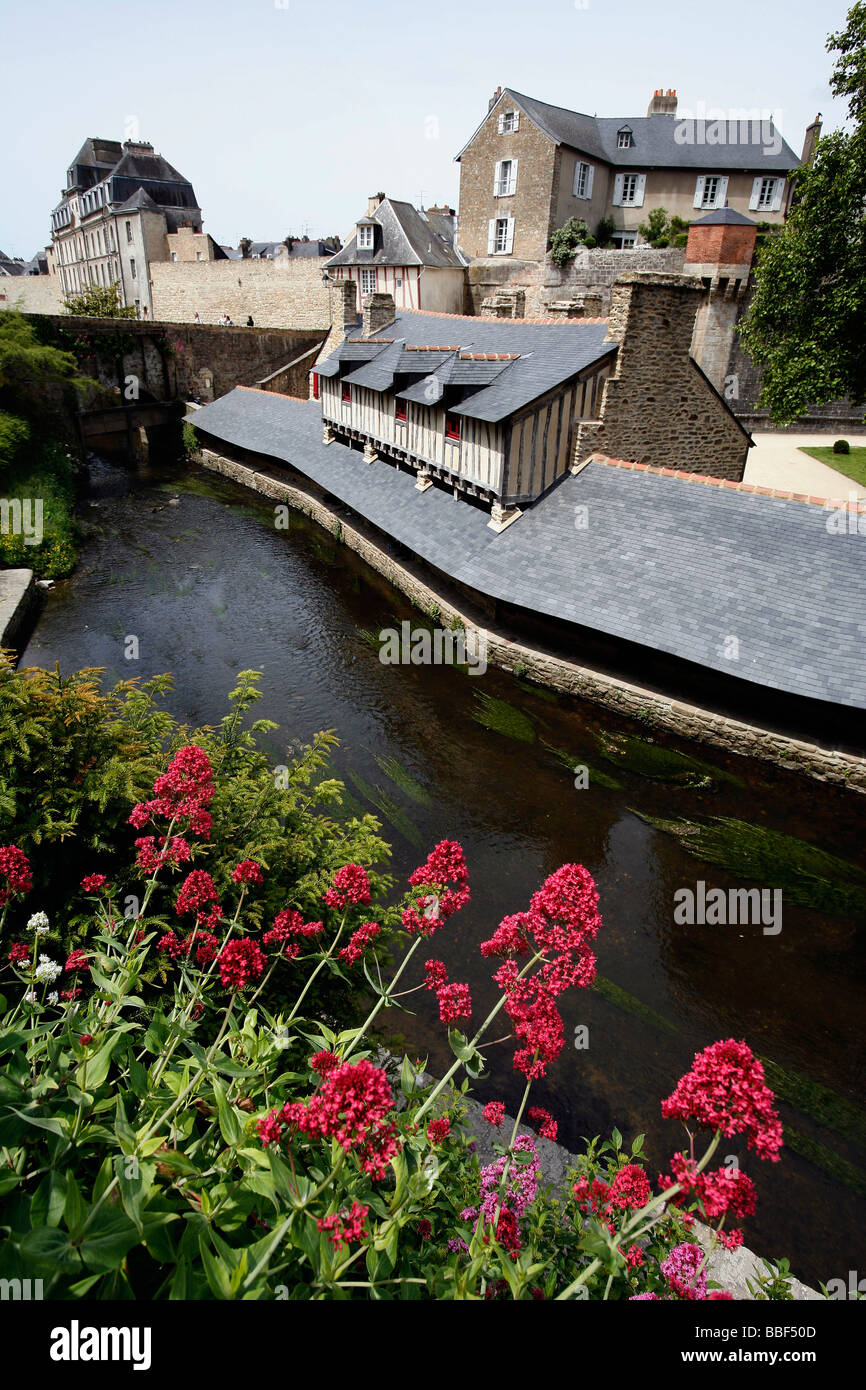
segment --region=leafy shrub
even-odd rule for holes
[[[22,530],[15,531],[11,528],[0,532],[0,567],[31,567],[39,577],[58,579],[71,573],[78,561],[80,534],[73,516],[76,492],[75,471],[71,457],[59,442],[47,442],[38,438],[31,441],[31,431],[26,421],[0,413],[0,464],[5,464],[1,486],[5,498],[29,502],[31,529],[37,516],[36,507],[41,505],[41,538],[37,544],[29,543]],[[30,542],[37,539],[31,530]]]
[[[848,441],[844,439],[839,439],[833,443],[833,452],[842,455],[846,455],[850,453],[850,445]]]
[[[606,248],[611,246],[613,242],[613,234],[616,224],[612,218],[602,218],[598,224],[595,235],[597,244],[599,248]]]
[[[200,452],[201,445],[195,428],[189,422],[184,422],[182,428],[182,438],[183,446],[187,454],[191,456],[197,456]]]
[[[578,248],[585,243],[589,230],[585,221],[581,219],[569,218],[561,228],[556,229],[552,235],[551,242],[550,256],[553,263],[560,268],[567,266],[574,257]]]

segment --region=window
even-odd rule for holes
[[[171,262],[178,262],[178,253],[175,251],[171,251]]]
[[[201,262],[203,257],[202,252],[198,251],[196,253],[196,261]]]
[[[454,441],[459,442],[460,438],[460,418],[446,412],[445,421],[445,438]]]
[[[362,268],[360,272],[360,285],[362,295],[375,293],[377,289],[377,272],[376,268]]]
[[[516,192],[518,160],[504,160],[496,162],[494,181],[494,196],[511,196]]]
[[[125,226],[126,224],[126,237],[127,243],[132,243],[133,239],[132,226],[131,221],[127,220]]]
[[[760,177],[755,180],[755,186],[750,204],[750,209],[778,211],[781,205],[781,194],[779,186],[782,180],[772,177]],[[754,196],[757,191],[757,198]]]
[[[135,259],[131,257],[130,262],[130,269],[131,277],[134,281],[137,276]]]
[[[631,174],[616,174],[614,181],[614,191],[612,202],[614,206],[632,206],[639,207],[643,205],[646,179],[644,174],[629,173]]]
[[[372,250],[374,246],[374,227],[370,224],[365,224],[357,226],[357,249],[363,249]]]
[[[400,400],[395,400],[395,418],[396,422],[401,423],[407,422],[407,402]]]
[[[341,401],[344,403],[351,403],[351,386],[344,382],[341,386]]]
[[[498,129],[500,133],[511,133],[516,132],[519,128],[519,112],[512,110],[500,113]]]
[[[592,196],[593,173],[593,166],[587,163],[578,161],[575,167],[573,190],[575,198],[588,199]]]
[[[615,247],[621,250],[635,248],[637,236],[636,232],[619,231],[612,234]]]
[[[490,218],[488,225],[488,244],[487,251],[488,255],[499,254],[511,254],[513,247],[514,225],[514,218]]]
[[[623,176],[622,197],[622,205],[633,205],[635,201],[637,189],[637,175],[632,174]]]
[[[726,201],[728,184],[728,177],[718,175],[700,175],[697,180],[693,204],[695,208],[711,209],[724,206]]]
[[[630,148],[633,144],[633,137],[631,129],[627,127],[622,127],[617,134],[617,148]]]

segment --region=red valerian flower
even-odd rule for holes
[[[187,876],[182,885],[176,901],[175,908],[178,916],[194,913],[198,922],[205,923],[209,926],[216,925],[222,915],[218,903],[218,892],[211,876],[203,870],[192,870]]]
[[[260,866],[253,860],[246,859],[240,862],[232,871],[232,880],[237,883],[262,884],[264,880]]]
[[[673,1248],[667,1258],[661,1262],[660,1268],[670,1289],[681,1299],[691,1301],[705,1300],[707,1289],[706,1264],[704,1253],[698,1245],[691,1243],[684,1243]]]
[[[733,1297],[732,1293],[722,1290],[717,1290],[709,1293],[707,1297],[707,1301],[732,1301]]]
[[[756,1192],[754,1184],[748,1175],[737,1169],[720,1168],[716,1170],[698,1173],[695,1161],[686,1157],[682,1151],[671,1158],[672,1176],[660,1175],[658,1180],[663,1190],[678,1184],[683,1190],[670,1198],[673,1204],[680,1206],[693,1197],[699,1199],[706,1219],[715,1220],[731,1212],[740,1219],[754,1214],[756,1203]]]
[[[93,1035],[89,1033],[84,1033],[79,1036],[79,1042],[83,1045],[89,1045],[93,1040]]]
[[[634,1243],[624,1254],[626,1266],[629,1271],[639,1268],[644,1263],[644,1256],[641,1247]]]
[[[733,1228],[727,1233],[720,1229],[716,1233],[716,1238],[727,1250],[732,1251],[740,1248],[743,1244],[743,1236],[742,1231],[737,1228]]]
[[[643,1169],[635,1164],[625,1164],[614,1176],[610,1184],[609,1199],[612,1206],[624,1210],[631,1208],[636,1210],[643,1207],[650,1201],[652,1194],[650,1183]]]
[[[360,1240],[367,1234],[365,1227],[366,1220],[369,1211],[368,1207],[353,1201],[351,1208],[316,1220],[319,1231],[329,1231],[328,1239],[335,1249],[339,1250],[353,1241]]]
[[[65,972],[89,971],[90,969],[88,958],[84,950],[78,949],[72,952],[68,957],[65,966]]]
[[[451,1130],[450,1119],[446,1116],[429,1122],[426,1133],[428,1140],[431,1144],[436,1145],[442,1143],[449,1137]]]
[[[509,1208],[502,1206],[496,1228],[496,1240],[506,1251],[515,1260],[520,1252],[522,1245],[518,1222],[514,1213]]]
[[[323,895],[324,904],[332,909],[343,910],[351,904],[364,905],[369,904],[371,900],[370,886],[367,872],[361,865],[349,864],[338,870],[334,877],[333,884]]]
[[[436,993],[441,1022],[447,1024],[454,1022],[462,1018],[470,1019],[472,1014],[472,1007],[470,990],[466,984],[454,982],[440,986]]]
[[[433,934],[449,917],[469,902],[468,871],[462,849],[456,841],[441,841],[430,853],[425,863],[413,871],[408,882],[413,888],[425,890],[415,895],[415,901],[403,910],[401,917],[404,928],[411,934],[426,936]]]
[[[65,991],[60,991],[60,999],[64,1001],[74,1001],[81,997],[82,993],[82,989],[79,986]]]
[[[99,890],[106,886],[108,881],[105,875],[101,874],[92,874],[85,877],[81,882],[81,887],[86,893],[93,894],[97,894]]]
[[[348,943],[339,953],[339,959],[343,960],[348,964],[355,964],[362,956],[366,949],[380,932],[379,923],[369,922],[361,925],[352,935]]]
[[[0,849],[0,873],[6,880],[7,887],[0,888],[0,907],[8,902],[13,894],[26,894],[32,890],[32,873],[28,858],[17,846],[9,845]]]
[[[549,1112],[541,1107],[535,1106],[528,1109],[528,1120],[540,1136],[555,1142],[557,1138],[558,1128],[557,1123]]]
[[[205,932],[198,932],[195,938],[195,956],[197,964],[201,967],[209,965],[217,956],[219,948],[219,940],[215,935]]]
[[[661,1111],[664,1118],[676,1117],[691,1125],[719,1131],[727,1138],[740,1134],[746,1135],[748,1147],[753,1148],[762,1159],[777,1161],[782,1144],[782,1128],[774,1104],[775,1097],[766,1085],[763,1066],[744,1042],[729,1039],[713,1043],[695,1056],[691,1070],[680,1079],[674,1092],[662,1102]]]
[[[573,1192],[578,1206],[583,1213],[588,1216],[593,1215],[602,1216],[609,1210],[609,1187],[605,1182],[597,1178],[590,1183],[588,1179],[580,1178],[573,1185]]]
[[[276,916],[273,928],[262,937],[263,943],[269,947],[278,947],[294,938],[313,938],[323,931],[323,922],[305,923],[300,913],[294,909],[284,909]],[[300,952],[283,951],[283,955],[296,955]]]
[[[436,960],[430,960],[424,963],[425,975],[424,989],[429,990],[437,990],[443,985],[447,983],[448,977],[447,970],[443,962]]]
[[[493,937],[481,944],[480,949],[482,956],[508,956],[525,957],[530,951],[530,922],[528,913],[522,912],[505,917],[495,931]]]
[[[265,969],[266,960],[259,946],[248,938],[241,938],[228,941],[217,957],[222,983],[227,987],[241,991],[250,981],[258,979]]]
[[[167,842],[165,837],[146,836],[136,839],[135,846],[138,852],[137,866],[146,872],[152,873],[167,863],[174,868],[190,861],[191,855],[190,846],[182,836],[172,836]]]
[[[169,932],[159,939],[156,945],[156,951],[168,955],[173,962],[183,958],[189,954],[190,940],[178,938],[174,932]]]
[[[505,1106],[503,1102],[497,1101],[493,1101],[488,1103],[484,1106],[483,1113],[483,1117],[488,1123],[497,1128],[501,1127],[505,1118]]]
[[[508,959],[493,977],[506,994],[505,1011],[512,1022],[514,1034],[524,1045],[514,1055],[513,1066],[530,1080],[544,1076],[548,1065],[558,1056],[564,1044],[564,1026],[552,995],[539,975],[531,978],[518,978],[516,963]]]
[[[191,832],[205,838],[209,836],[213,818],[206,809],[215,794],[212,768],[207,753],[193,744],[180,750],[172,760],[166,772],[156,779],[153,786],[154,798],[134,807],[127,821],[137,828],[142,828],[158,817],[166,819],[185,818]]]
[[[396,1127],[387,1117],[393,1106],[393,1093],[385,1072],[364,1059],[356,1063],[345,1062],[332,1069],[324,1079],[318,1092],[306,1103],[290,1102],[283,1107],[282,1120],[312,1138],[336,1139],[345,1152],[356,1154],[363,1170],[375,1178],[382,1178],[390,1160],[399,1148]]]
[[[278,1111],[274,1110],[263,1119],[257,1122],[257,1131],[262,1144],[266,1147],[270,1144],[276,1144],[280,1140],[282,1128]]]
[[[30,958],[30,950],[27,944],[23,942],[12,943],[8,956],[9,962],[13,964],[27,962]]]
[[[325,1077],[340,1064],[340,1059],[333,1053],[327,1050],[322,1050],[313,1055],[309,1060],[309,1064],[312,1071],[316,1073],[321,1077]]]
[[[529,917],[534,938],[539,949],[561,953],[570,952],[597,935],[602,922],[596,906],[599,898],[593,877],[581,864],[565,864],[549,877],[531,899]]]
[[[432,1229],[431,1223],[427,1218],[423,1218],[418,1222],[416,1230],[421,1239],[425,1241],[431,1239]]]

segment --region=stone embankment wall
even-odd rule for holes
[[[374,532],[359,517],[347,522],[342,508],[339,515],[312,483],[290,483],[270,473],[243,465],[205,448],[200,457],[204,466],[273,500],[301,511],[332,533],[425,612],[434,602],[441,612],[443,626],[457,618],[467,630],[475,629],[486,636],[488,662],[511,672],[517,667],[529,680],[612,709],[624,715],[652,721],[676,735],[767,761],[812,777],[866,793],[866,758],[805,742],[698,707],[678,701],[513,640],[490,623],[467,602],[456,608],[453,598],[444,593],[421,560],[398,560],[384,551]]]
[[[501,256],[475,260],[467,269],[467,313],[481,315],[483,300],[492,296],[498,291],[522,289],[525,295],[524,314],[530,318],[549,318],[561,312],[564,319],[569,315],[564,311],[550,310],[553,304],[590,297],[586,316],[605,316],[609,311],[613,283],[618,276],[638,271],[679,273],[683,270],[685,248],[643,248],[631,250],[580,249],[571,263],[561,270],[547,256],[545,262],[523,261]]]
[[[34,571],[23,568],[0,571],[0,647],[13,650],[23,648],[36,610],[38,595],[34,580]]]
[[[0,309],[12,309],[27,314],[59,314],[64,312],[63,297],[59,277],[52,275],[40,275],[38,276],[12,276],[0,278]]]
[[[328,258],[285,258],[273,261],[249,259],[206,262],[157,262],[150,265],[154,321],[192,323],[197,311],[203,324],[217,324],[222,314],[228,314],[235,326],[243,326],[250,315],[257,327],[286,328],[327,332],[330,324],[328,287],[322,279]]]

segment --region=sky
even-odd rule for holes
[[[375,191],[426,206],[458,203],[460,165],[453,160],[486,114],[488,99],[500,84],[555,105],[602,116],[641,116],[656,87],[677,89],[680,115],[748,109],[762,116],[774,113],[785,139],[799,155],[806,126],[821,110],[825,131],[844,125],[846,106],[830,97],[827,34],[845,27],[846,0],[727,0],[717,5],[685,5],[679,0],[346,0],[151,0],[145,5],[105,0],[40,0],[37,23],[28,5],[8,6],[4,20],[0,118],[4,132],[4,195],[0,209],[0,249],[26,259],[50,240],[50,213],[59,200],[67,166],[87,137],[146,139],[193,184],[207,230],[222,244],[299,235],[345,237]]]

